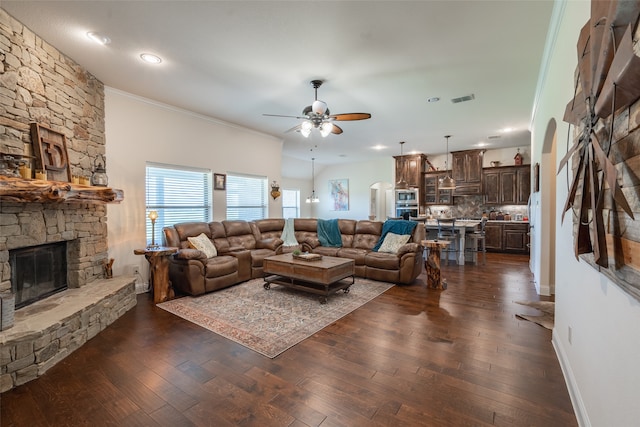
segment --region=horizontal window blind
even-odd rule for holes
[[[226,191],[227,211],[226,216],[227,220],[245,220],[249,221],[259,219],[267,218],[268,214],[268,206],[267,191],[268,183],[266,177],[232,174],[227,174]]]
[[[283,218],[299,218],[300,204],[300,191],[296,189],[282,189],[282,200]]]
[[[179,166],[147,163],[146,170],[146,202],[147,216],[150,210],[158,211],[158,218],[155,225],[155,240],[156,244],[162,244],[162,227],[181,222],[196,221],[202,221],[207,222],[211,220],[212,210],[212,175],[210,170],[191,168]],[[151,222],[147,219],[147,239],[151,243]]]

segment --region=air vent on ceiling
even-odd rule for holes
[[[452,103],[458,103],[470,101],[475,99],[475,98],[474,94],[472,94],[452,99]]]
[[[491,135],[493,136],[488,136],[487,139],[497,139],[501,138],[501,135]]]

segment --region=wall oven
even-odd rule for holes
[[[396,209],[396,217],[400,218],[401,217],[405,219],[410,219],[407,217],[418,217],[418,207],[417,205],[413,206],[398,206],[397,204]]]

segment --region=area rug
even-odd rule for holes
[[[543,315],[532,315],[516,314],[516,317],[525,320],[533,322],[550,330],[553,330],[554,324],[555,302],[539,301],[514,301],[519,304],[535,308],[541,311]]]
[[[325,305],[320,303],[318,295],[274,285],[268,290],[264,289],[262,279],[256,279],[222,290],[195,297],[188,296],[158,304],[159,307],[238,343],[268,357],[273,358],[327,326],[355,310],[392,287],[392,284],[357,278],[348,293],[339,291],[329,296]]]

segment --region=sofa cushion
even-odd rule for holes
[[[390,270],[398,270],[400,266],[401,257],[394,254],[387,253],[381,252],[369,252],[365,257],[365,262],[367,266],[379,269]]]
[[[365,256],[370,251],[366,249],[350,248],[341,248],[337,254],[338,257],[345,258],[353,259],[356,265],[365,265]]]
[[[217,251],[215,247],[207,235],[202,233],[195,237],[188,237],[187,239],[193,248],[198,250],[204,253],[208,259],[217,256]]]
[[[237,273],[238,269],[238,261],[236,257],[230,256],[216,256],[218,257],[209,258],[206,262],[206,268],[205,277],[210,278],[219,277],[235,273]]]
[[[412,221],[400,220],[388,220],[383,224],[382,231],[379,241],[373,249],[373,251],[377,251],[382,244],[387,233],[392,232],[396,234],[404,234],[411,235],[417,226],[417,222]]]
[[[384,252],[388,253],[397,254],[399,249],[408,241],[411,236],[407,234],[405,235],[401,235],[389,232],[386,235],[382,244],[378,250],[378,252]]]
[[[256,240],[250,225],[249,222],[242,220],[226,220],[222,222],[226,233],[226,237],[229,243],[231,249],[235,248],[254,249],[256,244]]]
[[[372,250],[378,241],[382,231],[382,223],[377,221],[361,220],[358,221],[355,229],[355,233],[352,246],[354,248],[365,249]]]

